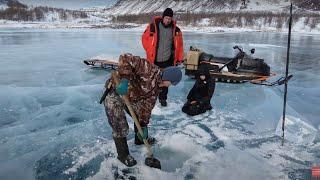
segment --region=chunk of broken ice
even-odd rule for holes
[[[286,140],[300,144],[309,144],[313,142],[317,134],[318,130],[304,121],[299,118],[291,116],[286,116],[285,121],[284,135]],[[282,116],[277,126],[275,134],[279,136],[282,136]]]

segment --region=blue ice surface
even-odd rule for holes
[[[108,178],[145,178],[157,176],[161,179],[221,179],[225,177],[232,179],[277,179],[281,178],[304,179],[310,177],[308,169],[312,166],[320,163],[319,127],[320,103],[320,71],[318,70],[320,61],[320,36],[316,35],[293,34],[290,68],[290,73],[295,74],[289,85],[287,113],[297,121],[303,121],[318,131],[313,142],[304,143],[287,141],[284,147],[280,146],[282,139],[274,134],[282,114],[282,105],[283,87],[272,88],[247,84],[228,84],[218,83],[212,100],[213,110],[200,116],[190,117],[181,112],[181,108],[194,81],[185,75],[181,84],[169,89],[169,107],[161,108],[158,103],[154,110],[150,126],[151,132],[159,141],[155,148],[155,156],[161,160],[163,167],[163,172],[148,168],[143,164],[147,149],[134,146],[132,130],[128,136],[130,151],[139,162],[136,168],[125,168],[116,159],[116,152],[111,135],[111,130],[107,122],[104,109],[98,102],[102,93],[105,80],[109,77],[110,72],[102,69],[91,69],[83,64],[81,60],[101,54],[107,54],[114,60],[122,53],[128,52],[141,56],[145,55],[140,42],[141,32],[105,30],[42,30],[20,29],[0,29],[0,36],[0,179],[85,179],[90,177],[94,179]],[[184,33],[185,51],[191,45],[218,56],[234,56],[233,45],[240,45],[246,50],[256,48],[255,57],[264,58],[278,76],[283,76],[285,68],[287,35],[279,33],[244,33],[210,34]],[[300,135],[291,131],[292,136]],[[128,124],[133,127],[131,119]]]

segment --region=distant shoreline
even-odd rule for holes
[[[77,23],[71,22],[57,22],[59,23],[51,22],[18,22],[12,21],[0,20],[0,29],[9,29],[11,28],[18,29],[59,29],[105,29],[118,31],[134,31],[143,32],[147,24],[142,25],[140,24],[131,24],[133,23],[121,24],[104,23],[98,24]],[[288,29],[283,29],[279,30],[275,28],[271,27],[259,28],[252,27],[232,28],[224,27],[202,26],[185,26],[179,25],[179,26],[183,32],[202,33],[229,33],[252,32],[266,32],[283,33],[287,33]],[[297,30],[293,29],[293,33],[300,34],[309,34],[320,35],[320,31],[314,30],[308,31],[310,30],[301,29]]]

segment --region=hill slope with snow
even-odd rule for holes
[[[239,29],[265,31],[287,31],[288,26],[290,2],[289,0],[204,0],[202,1],[190,0],[119,0],[115,5],[105,11],[105,13],[113,16],[113,23],[129,23],[145,24],[151,21],[151,17],[155,15],[161,15],[165,8],[169,7],[173,9],[175,13],[175,19],[178,20],[181,26],[186,26],[186,29],[200,28],[211,29],[210,31],[219,32],[223,32],[227,29]],[[320,31],[320,0],[292,0],[294,13],[293,31],[316,32]]]
[[[57,8],[75,9],[88,8],[100,6],[103,7],[114,5],[112,4],[116,3],[116,0],[19,0],[20,2],[25,4],[29,6],[35,6],[33,7],[40,6],[47,6]]]
[[[162,12],[165,8],[170,7],[177,12],[193,12],[197,13],[212,12],[219,12],[242,11],[261,11],[280,12],[287,11],[291,1],[285,0],[236,0],[238,1],[230,0],[205,0],[201,1],[191,0],[120,0],[107,12],[113,15],[134,14],[147,13],[158,12]],[[293,0],[293,5],[294,3],[296,11],[308,11],[312,10],[315,11],[320,10],[320,1],[316,0]]]
[[[48,22],[67,21],[71,21],[73,20],[86,18],[88,17],[86,13],[82,11],[70,10],[59,8],[46,7],[42,6],[36,7],[29,7],[26,5],[18,1],[14,0],[1,0],[0,3],[0,19],[16,21],[43,21]]]
[[[264,31],[286,31],[287,27],[288,15],[290,0],[205,0],[201,1],[191,0],[108,0],[97,3],[97,0],[80,0],[71,6],[65,5],[72,1],[52,0],[43,0],[40,4],[35,0],[21,0],[22,3],[16,0],[0,0],[0,23],[1,27],[21,26],[34,27],[39,27],[34,22],[41,23],[40,27],[58,27],[67,28],[74,27],[103,28],[107,27],[116,28],[142,27],[151,20],[152,16],[161,14],[165,8],[170,7],[175,11],[175,19],[179,21],[180,27],[187,29],[194,29],[198,32],[203,30],[211,32],[235,31],[242,29],[245,31],[251,30]],[[320,0],[292,0],[294,5],[294,15],[293,30],[301,32],[320,32]],[[55,7],[64,6],[74,9],[81,6],[84,8],[76,10],[69,10]],[[53,7],[33,6],[35,5],[52,5]]]

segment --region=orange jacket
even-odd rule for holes
[[[143,47],[145,50],[147,55],[147,59],[149,62],[154,63],[156,57],[158,42],[158,24],[162,21],[162,17],[158,16],[156,16],[153,21],[153,22],[148,25],[142,36],[142,43]],[[174,59],[174,64],[175,66],[177,62],[182,62],[184,57],[183,43],[183,39],[181,30],[176,26],[176,21],[173,21],[173,35]]]

